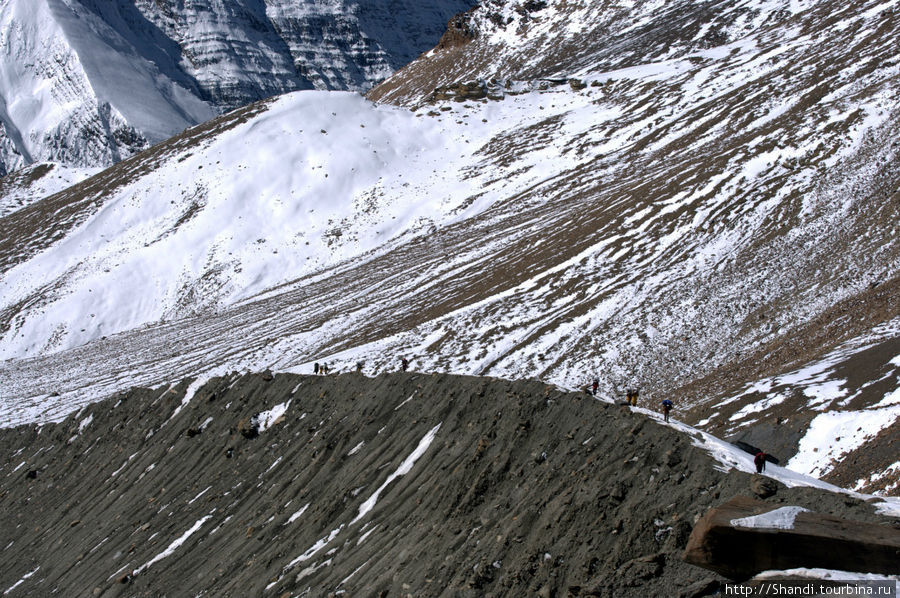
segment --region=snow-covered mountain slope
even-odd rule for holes
[[[741,40],[753,39],[762,46],[781,44],[787,31],[792,38],[812,40],[822,22],[841,25],[840,20],[856,15],[857,1],[840,6],[815,0],[630,0],[597,2],[588,0],[486,0],[476,8],[456,18],[437,47],[424,58],[409,65],[370,93],[373,99],[403,104],[415,104],[439,87],[462,81],[525,79],[563,79],[601,71],[612,71],[686,58],[713,48],[724,48]],[[871,2],[870,8],[879,12],[892,9],[893,4]]]
[[[249,123],[240,123],[245,113],[232,114],[159,149],[156,167],[129,180],[129,170],[146,169],[147,156],[124,163],[113,176],[105,174],[10,216],[8,244],[18,252],[13,259],[32,258],[3,272],[2,293],[9,305],[42,306],[11,315],[2,357],[25,357],[80,345],[90,340],[165,319],[177,318],[231,305],[298,278],[317,273],[343,261],[403,240],[433,226],[451,224],[485,207],[464,205],[480,188],[476,181],[440,186],[440,179],[448,170],[457,181],[475,148],[454,161],[447,154],[459,151],[454,140],[461,133],[460,126],[442,127],[439,119],[419,118],[405,110],[375,106],[353,93],[306,92],[247,109],[261,111]],[[86,204],[69,218],[55,218],[53,227],[34,226],[45,220],[48,202],[71,210],[84,197]],[[48,280],[59,292],[45,293]],[[502,132],[503,120],[491,127]]]
[[[423,8],[412,2],[345,2],[337,0],[310,2],[218,0],[214,2],[164,2],[144,0],[7,0],[0,7],[0,175],[39,161],[54,161],[77,167],[107,166],[228,109],[288,91],[300,89],[367,89],[437,42],[451,16],[472,6],[469,0],[446,0]]]
[[[0,217],[6,216],[17,210],[70,187],[98,173],[101,169],[93,168],[84,169],[67,167],[54,163],[40,163],[20,170],[0,179]]]
[[[790,420],[795,440],[782,442],[793,464],[812,473],[833,473],[849,486],[875,475],[867,490],[894,489],[898,471],[882,458],[840,471],[805,460],[807,438],[839,434],[815,409],[849,410],[869,417],[851,443],[842,431],[840,449],[887,456],[896,436],[896,377],[900,194],[897,23],[893,2],[734,2],[705,3],[706,11],[685,12],[682,31],[705,30],[719,22],[742,24],[718,46],[694,45],[670,55],[647,50],[648,61],[612,64],[578,53],[570,81],[500,81],[442,90],[430,105],[413,85],[407,96],[418,110],[371,104],[352,94],[301,92],[254,105],[194,129],[56,195],[15,211],[0,221],[0,342],[3,421],[57,418],[86,402],[133,385],[247,369],[308,370],[315,360],[348,369],[362,359],[368,372],[394,368],[405,354],[417,369],[540,378],[574,388],[599,375],[603,394],[612,398],[626,384],[640,385],[645,406],[672,395],[678,416],[725,434],[748,434],[773,413],[763,402],[791,392],[809,418]],[[809,405],[816,375],[799,372],[831,370],[836,355],[855,373],[838,396]],[[672,25],[671,5],[635,3],[630,19],[650,31]],[[550,2],[540,13],[577,22]],[[604,57],[603,38],[588,38],[596,56]],[[404,87],[410,66],[391,89]]]

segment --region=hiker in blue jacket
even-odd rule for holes
[[[662,405],[664,417],[664,421],[667,422],[669,421],[669,415],[670,411],[673,406],[673,402],[668,399],[662,400]]]

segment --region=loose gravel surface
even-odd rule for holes
[[[187,380],[170,388],[136,389],[87,406],[60,423],[0,430],[0,530],[0,591],[9,596],[525,596],[670,596],[717,575],[681,562],[681,553],[695,521],[709,508],[750,490],[750,474],[726,472],[687,436],[625,407],[603,403],[584,393],[565,393],[539,382],[413,373],[319,376],[262,373],[224,376],[200,385]],[[770,500],[865,521],[881,521],[865,501],[817,490],[781,488]]]

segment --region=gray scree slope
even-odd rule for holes
[[[341,590],[356,596],[512,596],[535,592],[541,596],[592,595],[669,596],[713,574],[681,562],[681,553],[694,521],[709,507],[748,490],[750,475],[716,470],[715,462],[684,435],[622,407],[602,403],[584,394],[564,393],[537,382],[409,373],[367,377],[357,374],[324,377],[260,374],[234,375],[209,381],[184,404],[190,380],[167,389],[137,389],[89,406],[58,424],[0,430],[0,524],[6,545],[0,552],[0,588],[15,596],[268,596],[326,595]],[[816,490],[783,488],[770,499],[864,521],[880,521],[865,502]],[[263,430],[253,416],[289,401],[286,412]]]

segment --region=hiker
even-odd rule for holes
[[[591,393],[594,397],[597,394],[599,386],[599,382],[598,378],[594,377],[591,387]]]
[[[669,415],[670,411],[673,406],[673,402],[668,399],[662,400],[662,405],[664,417],[664,421],[667,422],[669,421]]]
[[[637,406],[638,398],[638,390],[634,389],[628,389],[626,392],[626,404],[630,404],[632,406]]]
[[[327,375],[329,369],[327,363],[323,363],[320,367],[320,371],[322,375]]]
[[[766,455],[763,451],[759,451],[754,458],[754,462],[756,469],[757,474],[761,474],[765,471]]]
[[[314,365],[314,374],[317,375],[318,375],[320,370],[320,366],[318,362],[315,362]]]
[[[356,371],[357,373],[361,373],[363,368],[363,362],[361,361],[357,361],[356,364]]]
[[[408,358],[402,357],[401,360],[401,367],[403,372],[406,372],[408,368],[409,363],[407,359]]]

